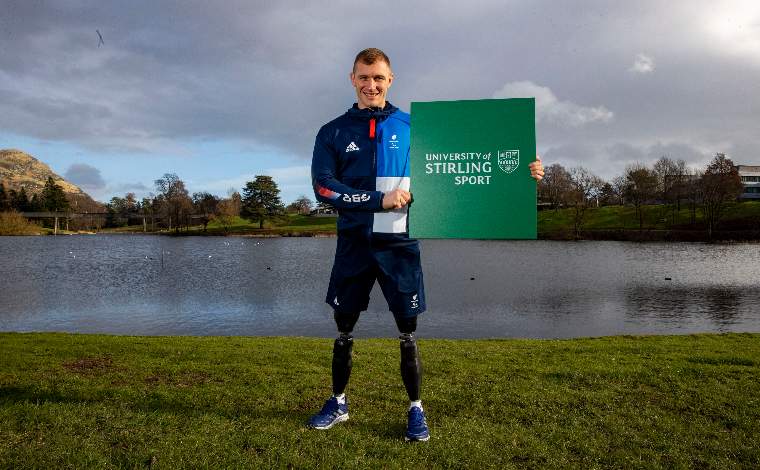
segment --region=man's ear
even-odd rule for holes
[[[349,74],[349,78],[351,85],[355,87],[355,82],[354,84],[355,79],[355,75],[354,72],[350,72]]]
[[[395,77],[394,76],[393,72],[391,72],[388,79],[388,83],[387,88],[390,88],[392,84]]]

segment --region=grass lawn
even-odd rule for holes
[[[194,225],[188,229],[182,228],[179,234],[204,235],[228,235],[233,234],[238,235],[283,236],[295,236],[304,235],[308,236],[330,234],[336,234],[336,217],[314,217],[295,214],[288,214],[278,220],[265,222],[263,229],[259,228],[259,224],[236,216],[226,227],[217,220],[211,220],[204,234],[202,225]],[[143,233],[143,225],[132,225],[124,227],[103,229],[102,233]],[[161,233],[174,233],[174,231],[162,230]]]
[[[1,333],[0,338],[0,468],[99,468],[124,467],[187,468],[210,467],[376,467],[612,468],[759,468],[760,456],[760,334],[623,337],[565,340],[419,340],[424,365],[423,398],[432,437],[428,443],[406,444],[402,439],[407,401],[398,372],[398,342],[392,339],[356,340],[353,373],[349,386],[350,420],[328,431],[307,430],[303,424],[328,395],[332,339],[304,338],[200,337],[134,337],[93,335]]]
[[[680,211],[674,212],[671,206],[661,205],[651,205],[643,206],[644,229],[666,230],[671,228],[705,230],[703,213],[700,207],[696,212],[696,226],[691,226],[691,212],[687,204],[682,204]],[[589,208],[585,217],[583,226],[583,230],[639,230],[639,222],[633,206],[606,206],[597,208]],[[740,227],[744,229],[760,226],[760,201],[745,201],[728,205],[724,216],[719,227],[735,228]],[[538,211],[538,232],[573,231],[574,209],[561,209],[556,211],[550,210]]]

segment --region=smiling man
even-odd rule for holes
[[[353,329],[362,311],[367,310],[371,289],[377,280],[400,332],[400,367],[402,379],[410,401],[405,439],[409,441],[428,441],[429,433],[420,398],[422,371],[415,335],[418,316],[426,310],[419,244],[408,236],[408,207],[412,200],[409,175],[410,117],[387,101],[386,96],[394,80],[389,57],[377,48],[362,50],[355,58],[350,80],[358,100],[345,114],[322,126],[316,138],[312,163],[312,181],[318,201],[333,205],[339,211],[337,247],[326,299],[333,309],[339,336],[334,341],[332,365],[332,394],[320,411],[309,419],[309,426],[316,429],[327,429],[348,419],[348,403],[345,394],[352,366]],[[532,176],[539,179],[544,173],[538,160],[531,165]]]

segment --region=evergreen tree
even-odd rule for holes
[[[284,207],[279,196],[280,191],[271,176],[257,175],[255,180],[247,182],[243,191],[241,215],[253,221],[258,221],[261,229],[265,220],[273,218],[284,213]]]
[[[41,212],[45,210],[43,202],[39,194],[34,194],[32,197],[28,207],[29,212]]]
[[[5,190],[4,184],[0,181],[0,212],[10,210],[11,206],[9,197]]]
[[[42,191],[41,197],[44,208],[51,212],[61,212],[69,210],[70,206],[62,187],[55,183],[52,177],[49,176]]]
[[[30,207],[29,199],[26,192],[25,187],[22,186],[18,192],[11,190],[11,204],[13,208],[20,212],[25,212],[29,211]]]

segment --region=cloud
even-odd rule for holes
[[[311,184],[311,170],[310,165],[296,166],[264,169],[253,174],[244,174],[231,178],[218,179],[197,184],[204,189],[203,190],[218,194],[227,194],[229,189],[233,188],[237,191],[241,191],[248,181],[253,181],[256,175],[267,175],[272,177],[281,191],[281,198],[284,200],[290,200],[301,194],[311,195],[313,191]]]
[[[569,101],[560,101],[550,88],[538,85],[530,81],[508,82],[499,90],[493,94],[493,98],[510,98],[535,97],[536,103],[536,118],[538,122],[548,122],[573,127],[578,127],[597,122],[607,123],[613,119],[614,114],[603,106],[593,107],[585,107]]]
[[[636,57],[634,63],[628,70],[635,73],[645,74],[652,73],[655,69],[655,64],[653,58],[643,53],[639,53]]]
[[[112,189],[117,192],[126,192],[145,191],[149,191],[152,189],[139,181],[134,183],[126,183],[113,186]]]
[[[85,190],[97,190],[105,188],[106,184],[101,174],[100,170],[87,164],[81,163],[77,163],[71,165],[66,171],[64,175],[65,179],[71,182]]]

